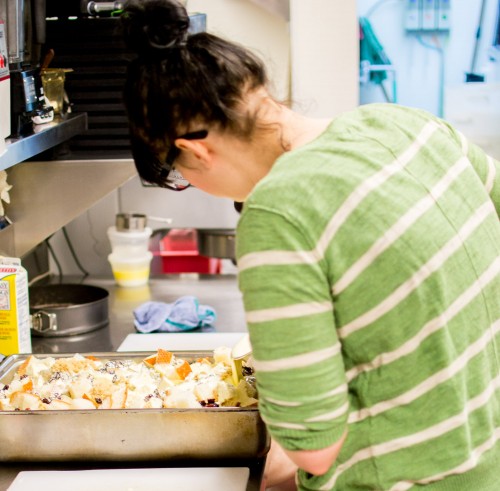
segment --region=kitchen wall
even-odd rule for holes
[[[397,102],[409,106],[422,108],[445,118],[454,124],[470,138],[496,157],[500,158],[500,68],[500,62],[490,60],[494,56],[500,58],[500,53],[491,48],[497,18],[498,0],[486,0],[476,66],[474,72],[485,75],[485,84],[465,83],[465,73],[470,72],[482,0],[451,0],[451,28],[448,35],[417,35],[407,33],[404,28],[405,0],[358,0],[358,12],[360,16],[367,16],[386,54],[396,70]],[[360,90],[360,102],[365,103],[386,100],[378,84],[363,84]],[[391,85],[387,84],[387,92],[392,97]]]
[[[422,108],[438,114],[440,110],[440,71],[444,65],[444,88],[455,87],[465,83],[465,73],[470,71],[476,33],[482,0],[451,0],[451,27],[449,35],[422,35],[420,41],[416,35],[407,33],[404,28],[405,0],[358,0],[358,12],[360,16],[367,16],[387,55],[396,69],[397,76],[398,100],[401,104]],[[478,72],[487,74],[490,81],[497,79],[498,64],[490,64],[489,55],[498,8],[498,0],[487,0],[477,65]],[[382,92],[375,86],[365,86],[361,88],[361,102],[383,100]],[[443,50],[443,60],[437,48]]]
[[[301,113],[317,116],[331,116],[355,107],[358,102],[358,36],[355,3],[342,0],[314,0],[314,10],[309,2],[290,0],[289,9],[268,9],[250,0],[188,0],[188,10],[207,13],[207,30],[248,46],[263,58],[269,68],[272,94],[279,100],[293,100],[293,107]],[[172,227],[219,228],[235,228],[238,217],[230,200],[211,197],[193,188],[181,193],[173,193],[157,188],[143,186],[138,178],[134,177],[118,189],[101,200],[67,225],[66,230],[81,265],[92,275],[108,275],[112,273],[106,257],[111,250],[105,230],[114,223],[116,212],[144,213],[151,217],[172,218]],[[49,240],[64,274],[77,274],[79,269],[71,254],[62,231],[58,232]],[[164,228],[168,226],[160,221],[149,220],[151,228]],[[57,271],[53,261],[52,270]]]

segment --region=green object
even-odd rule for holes
[[[365,17],[360,17],[359,21],[360,29],[360,62],[367,61],[371,65],[390,65],[391,63],[376,35],[369,20]],[[386,71],[383,70],[379,71],[370,71],[370,81],[375,83],[380,84],[387,79],[387,75]]]

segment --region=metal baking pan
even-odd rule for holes
[[[124,409],[45,411],[0,411],[0,461],[6,462],[93,461],[109,461],[186,460],[205,461],[221,459],[251,459],[264,457],[269,449],[269,437],[257,408],[214,407],[210,408],[168,409]],[[25,354],[8,356],[0,364],[0,385],[9,383],[20,364],[31,355]],[[151,352],[80,353],[108,360],[131,359],[145,359]],[[201,357],[210,357],[213,353],[209,351],[173,351],[175,355],[191,361]],[[35,354],[40,358],[52,356],[56,358],[72,356],[74,354]]]
[[[78,335],[96,330],[106,326],[109,322],[108,307],[109,292],[103,288],[90,285],[72,284],[55,284],[30,287],[29,292],[30,310],[32,326],[32,332],[33,336],[50,337],[70,336]]]

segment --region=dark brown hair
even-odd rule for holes
[[[243,136],[250,136],[255,126],[255,115],[241,112],[241,104],[247,92],[267,85],[267,75],[262,61],[244,47],[205,32],[189,35],[189,17],[184,7],[177,0],[128,0],[121,18],[125,40],[129,48],[137,52],[137,57],[129,65],[125,87],[124,98],[129,120],[133,155],[139,175],[148,182],[162,184],[161,169],[162,161],[179,132],[216,127]],[[193,122],[198,127],[192,128]]]

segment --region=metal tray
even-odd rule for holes
[[[0,411],[0,462],[94,461],[201,460],[264,458],[269,448],[269,436],[256,408],[215,407],[211,408],[177,409],[126,409],[47,411]],[[0,365],[0,385],[9,383],[20,364],[31,355],[24,354],[7,356]],[[93,352],[80,354],[108,360],[131,359],[143,359],[152,352]],[[174,355],[193,361],[198,358],[212,355],[212,351],[173,351]],[[73,354],[36,354],[38,358],[50,357],[61,358],[75,355]]]

